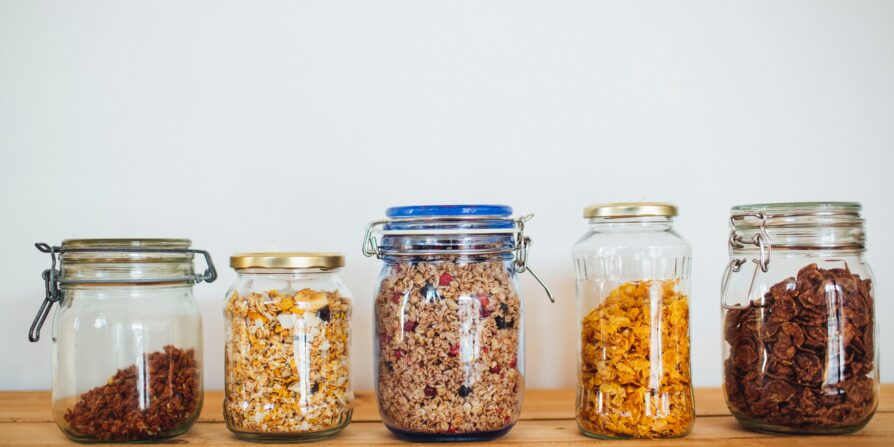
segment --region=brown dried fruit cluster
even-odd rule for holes
[[[875,383],[871,375],[874,369],[873,320],[873,300],[870,280],[864,280],[847,269],[822,269],[811,263],[799,271],[796,278],[789,278],[773,285],[761,300],[752,301],[746,308],[728,310],[725,322],[725,338],[731,349],[725,364],[725,390],[730,408],[738,416],[756,424],[798,429],[821,428],[831,429],[859,425],[871,415],[876,405]]]
[[[376,325],[378,336],[378,397],[384,422],[390,427],[408,432],[439,434],[490,432],[505,428],[515,422],[520,411],[524,375],[519,369],[520,329],[521,324],[520,301],[507,265],[500,261],[464,263],[446,262],[403,263],[391,265],[379,288],[375,303]]]
[[[94,388],[81,395],[77,403],[65,413],[64,419],[68,425],[68,429],[75,437],[109,441],[129,441],[162,438],[177,434],[196,419],[201,402],[201,393],[198,369],[193,349],[183,350],[169,345],[164,347],[164,351],[144,355],[143,370],[134,365],[118,371],[105,385]],[[148,383],[142,382],[148,376]]]
[[[261,293],[253,292],[244,295],[234,291],[227,301],[225,312],[227,320],[225,417],[229,427],[238,433],[293,434],[321,432],[344,426],[350,418],[353,395],[351,386],[349,356],[351,303],[337,291],[322,291],[306,288],[296,292],[273,290]]]
[[[625,437],[654,438],[683,436],[689,432],[695,419],[691,384],[688,298],[675,288],[677,281],[656,281],[642,280],[622,284],[584,318],[582,325],[581,362],[577,420],[580,427],[590,434],[608,438]]]

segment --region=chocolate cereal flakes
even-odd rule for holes
[[[625,283],[616,288],[582,320],[581,369],[579,379],[577,422],[584,431],[592,435],[609,438],[625,437],[658,438],[683,436],[689,432],[695,419],[691,383],[688,297],[674,288],[678,281],[655,281],[644,280]]]
[[[870,279],[862,279],[845,268],[824,269],[812,263],[799,271],[796,278],[788,278],[772,286],[762,299],[752,301],[744,308],[727,310],[724,331],[730,354],[725,362],[724,388],[730,408],[745,424],[758,428],[798,430],[819,428],[830,430],[858,426],[867,421],[876,406],[876,387],[872,374],[875,367],[874,344],[873,298]]]
[[[184,350],[168,345],[162,351],[144,355],[144,360],[138,365],[132,365],[117,372],[105,385],[94,388],[81,395],[75,405],[64,414],[68,432],[79,438],[107,441],[135,441],[169,437],[184,431],[194,420],[201,404],[201,390],[196,359],[192,349]]]
[[[519,362],[521,317],[520,302],[507,264],[500,261],[463,263],[446,261],[392,264],[387,268],[375,301],[376,332],[378,337],[377,382],[380,409],[384,421],[390,428],[408,432],[446,435],[497,431],[511,426],[519,415],[524,382]]]

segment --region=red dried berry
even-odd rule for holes
[[[394,351],[393,349],[393,354],[396,360],[398,360],[402,358],[406,353],[404,350],[400,349],[395,349]]]
[[[516,368],[518,360],[516,356],[513,356],[512,360],[510,361],[509,366],[511,368]]]
[[[392,296],[391,300],[395,303],[400,303],[402,299],[403,295],[402,293],[395,291]]]
[[[496,374],[500,373],[501,369],[499,365],[494,365],[496,366],[493,366],[488,370],[492,373]]]
[[[457,431],[455,427],[449,426],[447,433],[452,434],[456,433]]]
[[[409,332],[414,332],[418,324],[417,322],[411,320],[407,320],[409,321],[404,322],[403,327],[404,331]]]
[[[459,345],[452,345],[449,349],[448,355],[452,357],[456,357],[459,353]]]
[[[476,296],[482,308],[486,308],[489,307],[489,299],[486,294],[480,293]]]
[[[483,352],[485,353],[489,353],[489,347],[487,346],[483,346],[482,349]]]
[[[437,393],[436,389],[430,386],[425,386],[424,391],[425,396],[430,397],[434,397],[438,394]]]
[[[442,286],[449,286],[452,281],[453,281],[453,277],[449,274],[448,273],[444,273],[440,275],[439,280],[439,285]]]
[[[381,344],[386,344],[390,342],[392,338],[389,334],[382,332],[377,335]]]

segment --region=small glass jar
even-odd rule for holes
[[[364,255],[380,257],[384,263],[374,295],[376,389],[380,413],[387,428],[400,437],[412,441],[478,441],[496,438],[509,431],[519,417],[524,389],[524,312],[517,274],[526,270],[525,261],[529,239],[523,233],[525,218],[511,218],[512,209],[506,206],[457,205],[395,207],[387,210],[388,219],[372,222],[368,228],[363,249]],[[376,241],[375,232],[382,235],[381,241]]]
[[[878,350],[875,338],[874,294],[875,286],[870,268],[863,256],[865,252],[864,224],[859,203],[822,202],[818,203],[786,203],[737,206],[731,209],[730,259],[722,283],[724,393],[730,412],[746,427],[760,431],[786,433],[829,434],[853,432],[865,426],[875,413],[879,394]]]
[[[282,253],[238,253],[230,258],[231,267],[237,271],[238,277],[227,293],[225,307],[225,390],[224,413],[227,427],[239,437],[254,441],[311,441],[335,435],[347,426],[351,420],[353,395],[350,377],[350,358],[352,297],[350,292],[338,276],[338,272],[344,265],[344,256],[334,253]]]
[[[691,431],[695,417],[691,380],[689,321],[689,301],[691,252],[689,245],[672,229],[672,222],[677,213],[675,206],[661,203],[618,203],[586,207],[584,215],[590,222],[590,230],[574,245],[573,254],[576,272],[580,331],[576,420],[582,432],[595,438],[667,438],[684,436]]]
[[[79,442],[128,442],[164,439],[185,433],[197,419],[202,405],[202,325],[199,310],[193,296],[193,284],[216,280],[216,272],[207,252],[191,249],[189,239],[83,239],[64,241],[60,248],[38,243],[37,248],[52,255],[52,267],[44,272],[46,298],[31,328],[29,339],[37,342],[41,327],[53,303],[60,302],[53,326],[53,411],[56,422],[66,436]],[[193,258],[196,252],[204,255],[208,268],[203,275],[194,275]]]

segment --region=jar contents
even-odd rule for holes
[[[689,356],[688,297],[676,289],[677,280],[661,281],[642,280],[624,283],[612,291],[582,322],[580,395],[578,399],[578,424],[590,433],[607,437],[623,436],[649,438],[682,436],[688,433],[694,421],[694,413]]]
[[[394,264],[390,265],[378,291],[375,306],[379,347],[378,366],[378,385],[379,401],[385,424],[394,429],[423,433],[459,434],[496,431],[510,426],[519,416],[524,378],[519,366],[520,301],[513,285],[509,267],[501,261],[462,263],[444,261]]]
[[[234,290],[227,301],[225,312],[230,329],[226,347],[226,380],[228,384],[224,406],[228,424],[242,431],[272,433],[318,432],[342,426],[350,415],[350,403],[353,399],[349,374],[349,338],[350,302],[336,291],[332,292],[304,289],[295,293],[273,290],[263,293],[253,292],[245,296]]]
[[[873,322],[873,300],[870,281],[850,272],[847,268],[823,269],[813,263],[799,270],[796,278],[788,278],[773,285],[761,300],[750,301],[747,307],[729,310],[725,322],[725,338],[730,346],[730,354],[726,360],[724,389],[732,411],[758,423],[796,428],[800,426],[833,428],[859,424],[872,413],[876,405],[874,381],[871,374],[874,369]]]
[[[117,372],[105,385],[94,388],[81,395],[77,403],[64,414],[64,419],[73,435],[80,437],[106,441],[126,441],[145,440],[170,436],[195,416],[201,401],[199,373],[193,349],[183,350],[169,345],[164,347],[164,351],[145,354],[140,365],[132,365]]]

